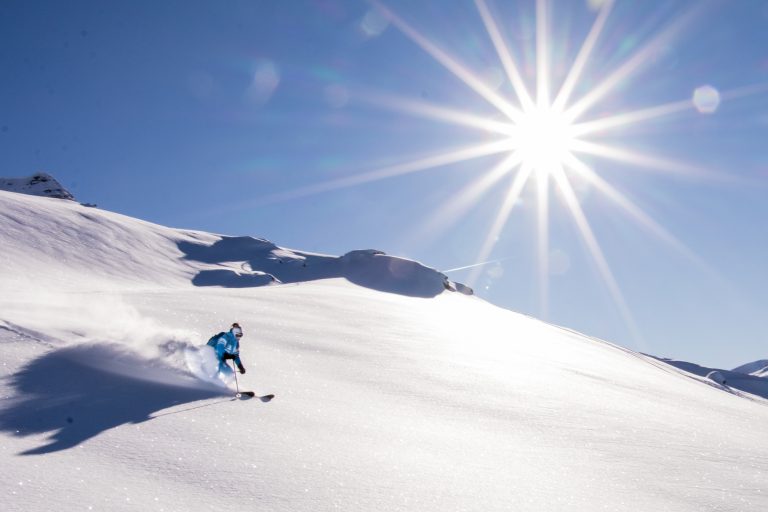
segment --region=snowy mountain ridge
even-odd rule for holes
[[[748,374],[757,377],[768,378],[768,359],[764,359],[745,364],[733,369],[733,372]]]
[[[61,199],[74,200],[74,196],[67,190],[52,176],[46,173],[37,173],[31,176],[22,178],[6,178],[0,177],[0,190]]]
[[[24,235],[31,240],[25,251],[32,247],[43,253],[36,257],[52,266],[63,259],[69,273],[53,279],[69,279],[76,273],[117,280],[134,285],[139,282],[186,284],[203,287],[210,286],[238,288],[302,282],[339,277],[372,289],[415,296],[433,297],[447,290],[472,295],[472,290],[464,285],[450,281],[444,274],[414,261],[388,255],[378,250],[356,250],[339,257],[296,251],[280,247],[267,240],[248,236],[234,237],[184,230],[175,230],[109,212],[87,208],[73,202],[67,204],[41,202],[33,206],[48,214],[48,229],[35,230]],[[21,236],[20,222],[12,222],[31,206],[22,195],[9,194],[0,215],[6,218],[5,234]],[[88,251],[68,253],[60,249],[84,239],[88,239]],[[72,228],[83,221],[97,229],[78,231]],[[11,265],[24,261],[24,254],[18,253],[11,259]],[[129,248],[133,257],[125,258],[125,248]],[[18,279],[29,277],[20,272],[13,275]],[[93,259],[101,261],[104,265],[92,266]],[[11,251],[18,244],[7,244]]]
[[[730,388],[746,392],[750,394],[768,399],[768,379],[766,379],[768,368],[755,363],[751,363],[730,371],[717,368],[711,368],[688,362],[669,359],[659,359],[666,363],[691,374],[707,378],[721,384],[725,384]]]
[[[12,476],[0,481],[4,510],[245,510],[530,511],[763,510],[768,504],[768,402],[758,393],[743,392],[639,353],[493,306],[473,296],[447,291],[443,274],[418,263],[370,251],[354,251],[340,258],[281,248],[267,240],[169,228],[69,202],[0,191],[0,463]],[[207,353],[206,340],[236,321],[244,327],[241,354],[247,371],[236,385],[276,397],[271,403],[234,400],[233,392],[202,379],[197,362]]]

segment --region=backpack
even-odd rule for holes
[[[225,332],[220,332],[212,337],[208,340],[207,345],[215,348],[218,342],[218,339],[226,334]]]

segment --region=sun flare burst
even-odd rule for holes
[[[697,14],[696,10],[673,20],[581,97],[575,97],[578,85],[589,63],[614,6],[614,0],[605,0],[591,4],[598,7],[593,23],[560,87],[554,87],[551,55],[553,43],[549,23],[552,7],[549,0],[535,0],[535,85],[530,88],[486,0],[475,0],[475,6],[514,93],[514,97],[506,97],[490,87],[466,66],[432,41],[378,0],[370,1],[400,31],[478,95],[498,110],[504,121],[492,119],[424,102],[381,96],[368,98],[376,104],[405,112],[496,134],[503,144],[496,147],[485,146],[484,156],[495,153],[506,154],[500,163],[478,177],[463,193],[461,199],[434,212],[427,224],[430,229],[445,227],[447,222],[458,219],[506,176],[513,178],[471,269],[468,284],[474,285],[483,271],[482,263],[488,261],[510,216],[530,183],[535,187],[539,296],[539,315],[546,319],[548,307],[549,272],[549,211],[552,192],[557,191],[631,335],[640,347],[644,344],[629,307],[575,192],[574,180],[588,184],[616,205],[643,228],[699,264],[703,264],[699,258],[581,159],[582,154],[661,172],[679,173],[698,178],[713,173],[694,165],[636,152],[588,139],[609,130],[648,121],[694,108],[689,99],[601,118],[584,120],[586,113],[645,66],[659,49],[670,42]],[[396,174],[396,169],[382,169],[356,176],[357,180],[377,179]],[[406,172],[422,171],[432,166],[416,164]],[[461,161],[461,156],[450,150],[442,155],[458,156],[451,163]]]
[[[614,5],[614,0],[601,1],[592,26],[559,89],[553,88],[553,73],[550,54],[552,45],[549,22],[551,8],[549,0],[536,0],[535,86],[530,89],[486,0],[475,0],[475,6],[514,93],[514,97],[506,97],[487,85],[472,71],[378,0],[371,0],[373,4],[405,35],[478,95],[497,109],[504,121],[489,119],[437,105],[382,96],[369,98],[372,102],[411,114],[483,130],[501,137],[502,144],[489,152],[506,154],[499,164],[480,176],[463,194],[464,198],[435,212],[428,224],[431,229],[450,219],[457,219],[506,176],[512,176],[512,180],[479,252],[469,278],[469,284],[474,285],[483,270],[481,263],[488,260],[512,212],[530,183],[534,184],[537,218],[537,250],[540,316],[547,317],[549,278],[549,222],[550,196],[554,188],[567,209],[613,300],[636,342],[642,346],[642,339],[628,306],[574,189],[574,179],[587,183],[621,208],[644,228],[687,255],[696,258],[682,244],[579,158],[583,154],[663,171],[696,174],[705,172],[692,165],[634,153],[629,150],[588,140],[590,136],[602,133],[609,129],[651,120],[693,107],[688,100],[599,119],[581,120],[588,111],[645,65],[656,50],[676,35],[692,16],[677,19],[626,60],[581,98],[572,99]],[[385,169],[366,174],[373,180],[391,173]],[[407,172],[427,169],[418,165]],[[364,173],[355,179],[367,179]]]
[[[371,5],[397,29],[478,96],[489,103],[498,112],[492,118],[425,101],[369,92],[356,95],[356,99],[373,106],[473,129],[489,135],[491,140],[475,145],[447,149],[427,157],[365,172],[295,190],[278,198],[283,199],[348,187],[495,155],[500,157],[499,162],[478,175],[452,202],[431,213],[423,228],[424,232],[442,231],[479,203],[484,194],[503,185],[505,193],[474,262],[461,268],[471,269],[467,284],[475,286],[486,262],[500,261],[491,255],[513,211],[530,187],[535,204],[539,293],[539,317],[547,317],[549,280],[549,217],[552,197],[557,197],[570,215],[575,228],[636,344],[642,348],[644,343],[622,292],[579,200],[575,184],[587,184],[646,231],[701,266],[707,266],[698,257],[583,160],[583,155],[628,165],[635,169],[677,174],[699,179],[721,175],[700,166],[635,151],[593,138],[613,131],[697,108],[690,98],[590,119],[587,114],[651,62],[700,12],[698,5],[686,14],[673,18],[617,64],[614,70],[597,80],[592,75],[588,92],[579,97],[579,87],[614,7],[615,0],[591,1],[596,10],[591,27],[561,83],[555,84],[551,54],[555,45],[550,32],[551,5],[549,0],[535,0],[535,70],[522,74],[513,51],[500,27],[504,25],[493,12],[486,0],[474,0],[475,8],[502,68],[508,88],[491,87],[474,71],[422,33],[379,0],[368,0]]]

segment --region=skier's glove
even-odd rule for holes
[[[244,374],[246,372],[245,368],[242,364],[238,364],[238,367],[239,373]]]

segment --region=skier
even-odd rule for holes
[[[227,359],[232,359],[240,373],[244,374],[246,370],[239,357],[240,339],[244,335],[241,326],[237,323],[233,323],[229,331],[225,332],[221,332],[209,339],[207,345],[212,347],[216,354],[217,359],[219,362],[219,372],[228,373],[232,370],[226,362]]]

